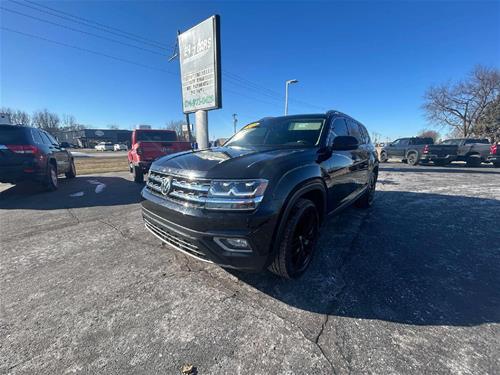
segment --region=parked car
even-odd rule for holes
[[[418,164],[425,145],[434,143],[432,138],[414,137],[409,138],[401,138],[394,141],[383,147],[380,153],[380,162],[386,162],[392,158],[396,158],[411,165],[414,165]]]
[[[72,154],[67,150],[61,147],[57,141],[48,133],[40,129],[22,126],[12,125],[0,125],[0,182],[16,184],[25,181],[33,182],[42,184],[48,190],[56,190],[58,187],[58,175],[65,174],[67,178],[74,178],[76,175],[76,170]]]
[[[487,158],[487,161],[493,163],[494,167],[499,168],[500,168],[500,143],[496,143],[490,146],[490,153]]]
[[[113,151],[113,144],[110,142],[99,142],[95,147],[96,150],[99,151]]]
[[[432,162],[436,165],[444,166],[454,161],[465,161],[468,166],[478,166],[487,159],[490,152],[490,143],[488,139],[470,138],[459,138],[457,139],[449,139],[435,145],[430,145],[424,148],[423,152],[420,159],[420,163],[427,163]]]
[[[140,183],[144,182],[144,174],[148,172],[152,162],[160,157],[182,151],[192,150],[190,142],[179,141],[176,132],[172,130],[135,129],[132,134],[132,146],[128,153],[128,159],[130,171],[134,177],[134,181]]]
[[[113,147],[114,151],[120,151],[124,150],[124,151],[128,150],[127,145],[123,144],[114,144]]]
[[[378,162],[375,149],[364,126],[349,116],[336,111],[330,111],[325,114],[297,115],[263,119],[245,126],[221,147],[174,154],[160,158],[152,164],[147,183],[142,192],[142,210],[146,228],[161,240],[174,248],[203,261],[214,262],[222,266],[244,270],[262,270],[268,267],[273,272],[285,278],[296,278],[306,270],[312,258],[321,224],[329,214],[336,213],[355,202],[358,207],[368,207],[372,204],[378,173]]]

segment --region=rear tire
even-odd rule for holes
[[[412,166],[418,165],[419,161],[418,154],[415,152],[409,152],[407,156],[407,164],[411,165]]]
[[[56,166],[52,163],[49,163],[47,168],[47,172],[44,185],[47,191],[54,191],[58,189],[58,177],[57,170]]]
[[[371,207],[373,203],[374,199],[376,184],[377,178],[377,174],[373,171],[370,176],[370,180],[369,180],[367,189],[363,194],[361,197],[356,200],[355,205],[356,207],[365,209]]]
[[[312,259],[319,232],[319,217],[317,208],[311,200],[301,198],[295,203],[287,220],[281,242],[275,258],[269,268],[269,270],[277,275],[287,279],[297,278],[305,272]]]
[[[500,168],[500,163],[498,162],[494,162],[493,165],[495,168]]]
[[[466,166],[471,167],[476,167],[480,166],[482,161],[480,155],[469,155],[466,160]]]
[[[144,174],[142,168],[141,168],[137,166],[133,166],[133,172],[134,182],[139,183],[143,183],[144,181]]]
[[[76,168],[74,162],[74,160],[71,160],[70,169],[69,171],[65,173],[65,175],[67,179],[71,179],[76,177]]]

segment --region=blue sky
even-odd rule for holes
[[[128,129],[140,123],[161,127],[169,120],[182,119],[178,60],[169,63],[166,56],[175,42],[177,30],[185,30],[213,14],[221,15],[223,109],[209,112],[210,139],[232,134],[232,113],[239,114],[239,126],[264,116],[281,115],[284,109],[283,95],[285,79],[298,79],[299,83],[290,88],[289,113],[310,113],[332,108],[348,113],[365,124],[369,130],[391,138],[411,135],[428,126],[420,108],[424,91],[430,85],[462,78],[477,64],[500,67],[500,2],[428,2],[243,2],[47,1],[40,4],[126,31],[153,41],[155,46],[122,38],[59,17],[35,10],[36,6],[23,0],[1,0],[1,7],[152,50],[154,53],[104,40],[0,9],[2,27],[15,30],[145,65],[150,69],[1,29],[0,84],[1,105],[29,111],[45,108],[60,114],[74,114],[80,123],[102,128],[112,123]]]

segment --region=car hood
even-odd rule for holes
[[[231,179],[260,178],[267,178],[284,167],[293,168],[293,164],[297,163],[304,164],[307,159],[315,159],[317,148],[281,148],[259,147],[252,148],[218,147],[215,148],[177,153],[160,158],[153,163],[152,169],[166,173],[170,173],[183,176],[207,178],[227,178]]]

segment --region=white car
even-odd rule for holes
[[[98,151],[113,151],[113,144],[110,142],[101,142],[95,146],[95,149]]]
[[[114,147],[114,151],[119,151],[126,150],[124,151],[128,150],[127,145],[123,144],[114,144],[113,149]]]

